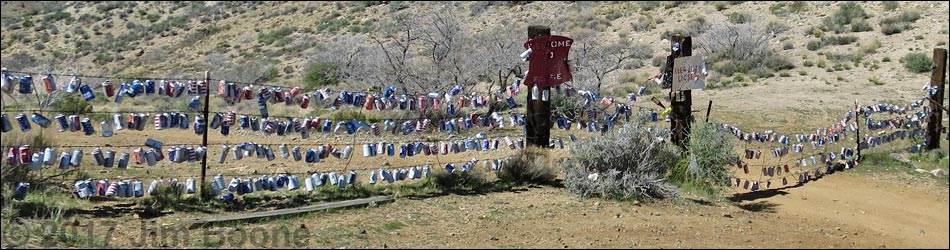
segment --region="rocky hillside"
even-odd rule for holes
[[[12,70],[37,72],[76,73],[137,77],[153,76],[192,77],[210,69],[215,77],[242,82],[265,82],[275,84],[323,84],[339,82],[368,85],[397,82],[421,86],[451,83],[465,84],[512,81],[510,70],[520,73],[527,64],[518,60],[527,25],[549,25],[554,33],[576,39],[572,54],[576,85],[614,89],[622,83],[640,83],[657,72],[669,50],[668,36],[677,33],[694,36],[694,54],[703,54],[711,66],[710,87],[761,85],[764,80],[795,76],[832,81],[855,77],[863,81],[887,82],[927,77],[906,69],[901,61],[907,54],[920,52],[929,56],[933,47],[946,47],[948,30],[948,2],[683,2],[675,1],[631,2],[412,2],[390,1],[346,2],[2,2],[2,65]],[[872,78],[863,72],[888,71]]]

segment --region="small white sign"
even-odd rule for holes
[[[673,79],[672,89],[678,91],[696,89],[702,89],[705,85],[704,81],[706,74],[705,64],[702,56],[690,56],[686,57],[682,57],[674,59],[672,75]]]

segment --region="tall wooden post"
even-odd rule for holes
[[[529,86],[526,98],[526,144],[541,147],[548,147],[550,138],[550,131],[553,125],[550,119],[551,115],[551,100],[543,101],[540,97],[536,100],[532,100]],[[544,26],[533,26],[527,27],[528,40],[543,36],[551,36],[551,28]],[[546,90],[551,91],[549,86],[544,88],[539,88],[539,95]]]
[[[203,200],[204,190],[206,183],[207,156],[210,152],[210,149],[207,147],[208,143],[208,124],[210,123],[209,114],[209,102],[211,90],[210,89],[211,84],[210,71],[206,71],[205,76],[205,83],[207,87],[207,93],[205,93],[204,104],[203,116],[206,121],[203,126],[202,145],[205,149],[205,153],[203,155],[201,163],[201,180],[199,184],[199,190],[198,192],[199,200]]]
[[[688,135],[690,132],[691,123],[695,120],[691,113],[691,107],[692,103],[691,96],[691,90],[675,91],[671,88],[670,96],[671,104],[671,136],[672,141],[682,148],[685,149],[688,144]],[[691,36],[682,36],[676,35],[671,38],[671,54],[667,62],[672,62],[675,58],[692,56],[691,49]],[[664,80],[672,83],[672,74],[668,74]],[[673,67],[673,63],[668,63],[666,67]],[[665,70],[670,73],[673,68],[669,68]]]
[[[857,125],[856,128],[855,134],[854,134],[856,146],[856,155],[855,159],[856,163],[860,163],[861,159],[861,138],[860,130],[861,126],[860,122],[862,121],[861,116],[862,113],[859,108],[857,99],[855,99],[855,106],[854,110],[855,114],[855,121]]]
[[[931,113],[928,118],[927,135],[927,150],[939,149],[940,145],[939,136],[940,138],[942,119],[942,114],[940,106],[944,99],[945,91],[944,82],[946,71],[946,66],[948,51],[942,48],[935,48],[933,51],[933,57],[934,67],[932,71],[930,86],[937,88],[937,93],[931,97]]]

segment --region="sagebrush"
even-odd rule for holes
[[[570,150],[571,157],[559,164],[564,172],[564,184],[570,192],[582,197],[594,197],[624,199],[657,199],[671,197],[678,194],[678,189],[665,181],[664,177],[668,169],[675,163],[679,153],[677,147],[664,141],[670,134],[669,129],[646,127],[647,114],[640,113],[633,122],[611,131],[601,137],[591,137],[578,141]]]

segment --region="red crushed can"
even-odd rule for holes
[[[300,106],[302,109],[306,109],[308,106],[310,99],[309,95],[308,94],[304,94],[301,101]]]

